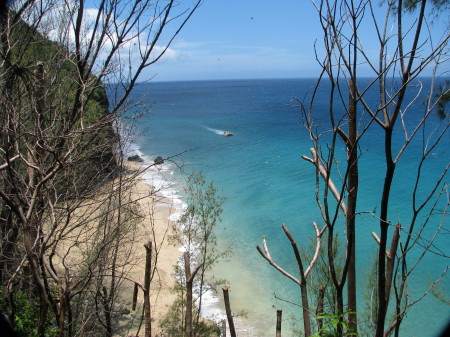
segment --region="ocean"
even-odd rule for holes
[[[139,153],[150,163],[157,156],[172,158],[156,170],[151,170],[144,176],[150,184],[160,186],[163,194],[173,199],[180,211],[183,203],[182,174],[201,170],[226,198],[221,222],[216,231],[219,248],[230,247],[234,254],[214,266],[213,275],[219,279],[226,279],[229,287],[232,311],[247,313],[237,318],[238,336],[271,336],[275,334],[276,309],[283,309],[283,336],[295,336],[294,329],[302,327],[300,308],[295,303],[300,303],[300,288],[270,266],[257,252],[256,245],[262,245],[262,236],[266,237],[273,258],[291,273],[296,274],[295,258],[290,245],[281,228],[281,224],[286,224],[301,247],[307,250],[315,234],[312,222],[321,223],[321,216],[315,200],[315,174],[313,165],[300,158],[302,154],[310,156],[311,141],[302,121],[301,112],[294,97],[303,98],[315,83],[315,79],[271,79],[267,80],[232,80],[214,81],[152,82],[137,85],[132,94],[132,98],[141,100],[127,115],[146,113],[138,119],[129,153]],[[366,133],[361,143],[360,178],[357,229],[357,252],[358,286],[361,292],[359,309],[365,309],[362,293],[366,288],[377,246],[370,232],[379,232],[377,219],[367,212],[378,212],[383,181],[383,138],[380,127],[374,124]],[[411,192],[414,187],[418,155],[428,139],[421,131],[398,163],[390,209],[392,222],[406,223],[411,217]],[[436,336],[450,317],[450,307],[429,294],[410,310],[402,326],[401,336]],[[449,263],[447,259],[428,253],[414,272],[409,283],[411,302],[428,289],[428,283],[438,278]],[[449,161],[450,138],[448,132],[423,167],[423,177],[419,185],[419,201]],[[410,135],[414,124],[423,113],[423,99],[419,97],[407,112],[411,122],[396,130],[398,145],[406,132]],[[318,92],[315,107],[319,130],[326,127],[328,87],[324,84]],[[220,290],[218,296],[208,296],[206,314],[221,318],[224,314]],[[449,255],[450,239],[448,232],[442,232],[437,243],[445,255]],[[430,133],[444,122],[433,114],[423,130]],[[429,238],[442,218],[434,216],[423,234]],[[448,202],[447,197],[436,208],[442,210]],[[233,132],[233,136],[225,137],[220,133],[226,130]],[[450,282],[444,279],[443,283],[449,290]],[[376,97],[373,93],[371,104],[376,104]],[[428,85],[429,79],[423,79],[424,86]]]

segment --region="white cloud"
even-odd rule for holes
[[[85,24],[90,24],[94,23],[98,15],[98,9],[94,8],[88,8],[84,9],[83,21],[85,21]]]
[[[182,58],[183,58],[183,53],[177,50],[170,47],[165,51],[163,58],[166,60],[176,60]],[[160,46],[155,46],[154,49],[154,53],[155,55],[159,55],[166,47]]]

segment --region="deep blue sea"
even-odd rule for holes
[[[289,243],[280,226],[284,223],[289,227],[299,245],[307,250],[314,235],[313,220],[321,224],[321,216],[315,201],[315,176],[313,165],[301,159],[301,155],[310,155],[311,141],[302,121],[300,111],[291,97],[303,98],[316,81],[306,79],[273,79],[269,80],[239,80],[147,83],[138,85],[133,92],[133,99],[143,99],[132,111],[138,113],[150,110],[136,124],[132,150],[141,154],[150,161],[157,156],[174,157],[160,169],[159,178],[146,176],[153,185],[163,175],[171,182],[164,186],[166,195],[182,200],[182,186],[178,166],[188,173],[200,169],[227,199],[217,232],[220,247],[232,247],[233,255],[217,265],[214,271],[215,277],[226,279],[230,289],[232,310],[236,312],[243,310],[248,314],[238,320],[240,336],[273,336],[275,332],[276,309],[283,309],[283,336],[293,336],[292,327],[302,327],[300,309],[286,301],[300,303],[299,287],[276,271],[260,256],[255,247],[262,244],[261,238],[265,235],[273,258],[290,272],[296,273],[295,258]],[[361,141],[360,180],[357,228],[357,267],[360,272],[358,282],[361,293],[366,289],[376,245],[370,232],[379,232],[377,219],[367,212],[379,210],[383,180],[383,140],[380,127],[374,123]],[[434,115],[405,153],[398,166],[393,189],[390,209],[392,222],[406,223],[411,217],[412,192],[417,171],[417,156],[429,139],[427,135],[444,122]],[[435,336],[450,317],[450,307],[428,295],[410,310],[402,327],[402,336]],[[428,286],[429,281],[437,279],[448,265],[448,261],[433,254],[427,254],[410,278],[410,300],[414,301]],[[418,191],[427,191],[449,161],[450,138],[448,132],[424,166]],[[424,109],[420,98],[407,111],[410,123],[396,129],[398,145],[406,132],[410,133]],[[325,127],[329,87],[323,85],[318,92],[315,107],[319,130]],[[448,221],[442,224],[442,210],[448,203],[448,196],[444,197],[422,235],[430,237],[439,224],[448,226]],[[450,238],[448,232],[442,231],[437,244],[445,254],[450,255]],[[208,311],[223,307],[221,302],[213,299]],[[235,136],[225,137],[220,134],[229,129]],[[359,309],[364,309],[362,293]],[[450,284],[446,279],[443,283],[449,290]],[[377,104],[374,95],[371,104]]]

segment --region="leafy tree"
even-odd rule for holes
[[[448,10],[450,5],[449,5],[448,1],[444,0],[431,0],[431,5],[433,8],[433,10]],[[406,0],[404,4],[405,8],[408,10],[412,11],[416,10],[419,5],[420,7],[421,1],[422,0]]]
[[[449,115],[446,110],[447,104],[449,103],[450,99],[450,88],[449,90],[450,81],[445,81],[445,85],[441,85],[437,88],[437,92],[434,96],[436,107],[437,112],[442,119],[445,119],[449,117]]]
[[[177,222],[175,231],[178,233],[175,239],[182,243],[185,251],[183,263],[185,270],[185,274],[181,279],[182,285],[186,287],[185,296],[186,311],[185,316],[186,322],[184,327],[188,335],[193,332],[191,325],[194,324],[194,336],[204,324],[201,320],[202,300],[204,293],[217,284],[222,283],[219,279],[213,282],[212,278],[207,279],[207,273],[214,265],[218,260],[228,254],[228,250],[222,251],[217,246],[217,240],[215,232],[216,227],[220,221],[220,216],[223,210],[222,208],[225,198],[219,194],[212,182],[207,182],[202,172],[193,172],[187,177],[185,187],[185,198],[186,208],[180,218]],[[193,295],[197,297],[195,315],[193,313]],[[195,294],[192,293],[196,288]]]

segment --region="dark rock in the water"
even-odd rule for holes
[[[128,161],[137,162],[144,162],[144,161],[140,156],[136,154],[137,155],[135,155],[128,157]]]
[[[155,158],[154,161],[155,164],[162,164],[164,163],[164,159],[160,156],[159,156]]]

